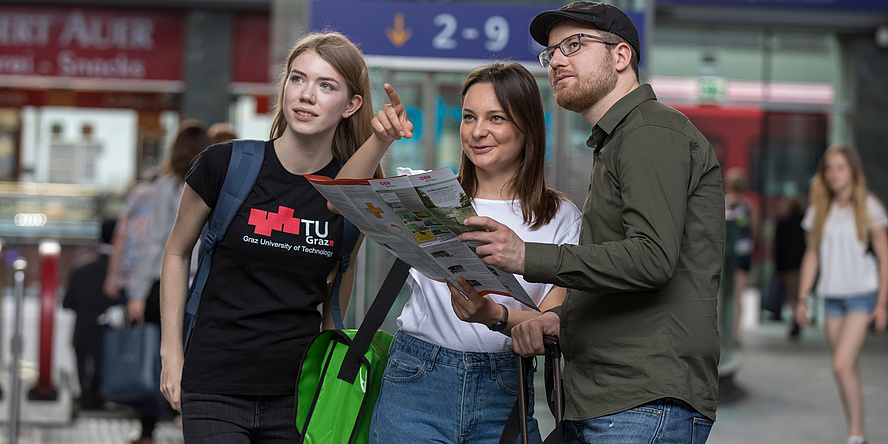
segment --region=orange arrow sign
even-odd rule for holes
[[[394,28],[389,28],[386,30],[386,34],[391,43],[398,48],[402,47],[410,38],[412,35],[412,30],[408,29],[404,27],[404,21],[405,21],[403,13],[396,13],[394,19]]]

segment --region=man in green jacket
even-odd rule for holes
[[[639,40],[637,30],[627,15],[614,6],[594,2],[577,2],[536,15],[530,26],[531,37],[546,47],[538,57],[547,69],[557,104],[582,115],[593,127],[587,143],[594,158],[590,187],[585,201],[580,245],[525,244],[514,232],[490,218],[472,217],[465,223],[487,229],[462,234],[460,240],[485,242],[476,251],[487,263],[509,272],[523,274],[527,281],[552,283],[569,289],[563,305],[512,329],[515,352],[526,356],[542,353],[542,335],[559,336],[565,360],[565,441],[605,443],[705,443],[716,415],[719,348],[717,317],[717,297],[723,255],[725,206],[720,167],[710,144],[683,114],[657,101],[651,86],[638,84]]]

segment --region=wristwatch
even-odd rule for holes
[[[501,318],[499,322],[489,327],[490,330],[498,332],[504,330],[508,323],[508,308],[502,304],[498,304],[503,308],[503,313]]]

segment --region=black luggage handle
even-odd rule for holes
[[[557,444],[563,442],[563,396],[561,384],[560,349],[557,338],[549,336],[544,336],[544,369],[547,402],[550,410],[555,420],[555,429],[544,439],[544,444]],[[514,444],[520,435],[522,444],[527,444],[529,440],[527,421],[528,395],[526,382],[528,373],[532,366],[533,357],[527,357],[517,356],[516,363],[518,382],[518,398],[508,417],[499,444]]]

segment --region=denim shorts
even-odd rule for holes
[[[714,422],[705,417],[684,401],[672,398],[664,398],[614,414],[580,421],[565,421],[565,444],[582,443],[609,444],[635,444],[664,443],[703,444],[707,440]]]
[[[410,443],[433,442],[464,443],[498,443],[508,416],[517,399],[516,355],[512,352],[489,353],[463,352],[442,347],[399,332],[393,342],[371,424],[370,443]],[[528,429],[531,443],[541,443],[537,422],[533,418],[533,392],[532,375],[527,376],[530,402],[528,406]]]
[[[877,300],[877,291],[871,292],[849,297],[836,298],[824,297],[824,312],[826,317],[842,317],[852,312],[861,313],[869,315],[874,311]]]

